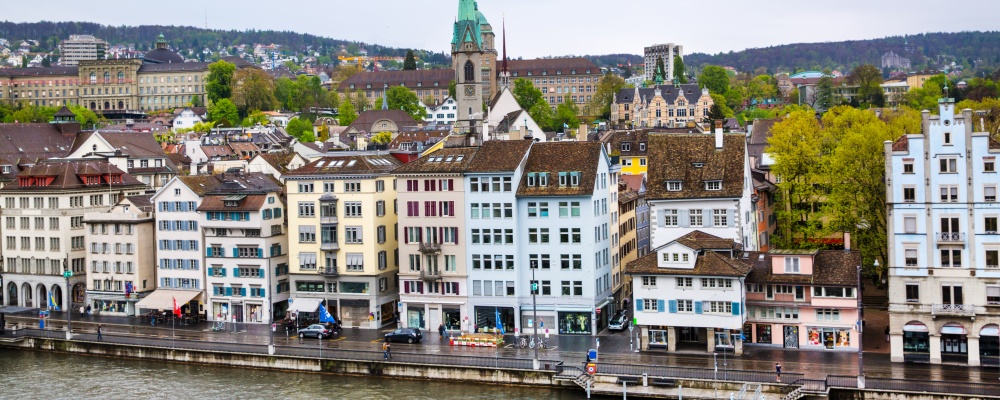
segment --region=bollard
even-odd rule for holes
[[[642,381],[644,387],[648,387],[648,373],[643,373]]]

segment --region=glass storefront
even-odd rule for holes
[[[664,347],[668,346],[668,331],[664,329],[649,329],[648,338],[648,346],[660,346]]]
[[[809,327],[807,343],[809,346],[820,347],[827,349],[845,348],[850,347],[850,342],[851,328],[835,328],[813,327]]]
[[[560,334],[591,334],[591,312],[558,312],[558,325]]]
[[[475,318],[475,324],[474,329],[478,329],[480,332],[491,331],[497,328],[497,316],[498,312],[505,332],[513,333],[515,319],[514,308],[510,307],[478,306],[474,308]],[[457,309],[455,309],[457,315]]]
[[[413,328],[417,328],[426,329],[425,322],[425,312],[422,307],[417,309],[407,309],[407,327]]]
[[[771,329],[772,329],[771,325],[761,324],[757,324],[756,328],[756,343],[768,344],[772,343]]]
[[[734,330],[722,329],[716,328],[714,332],[715,342],[715,348],[734,348],[734,344],[739,340],[740,331]]]
[[[442,322],[447,330],[461,330],[461,313],[459,308],[442,308]]]
[[[111,313],[124,314],[128,312],[130,308],[127,301],[109,300],[93,300],[92,309],[93,310],[100,313]]]
[[[263,306],[259,304],[246,304],[246,322],[265,322],[263,312]]]

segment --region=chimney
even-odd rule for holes
[[[528,135],[526,123],[524,126],[523,124],[520,128],[521,137],[527,139],[532,138]]]
[[[722,128],[723,123],[720,119],[715,122],[715,149],[723,149],[723,126]]]
[[[851,234],[848,232],[844,232],[844,250],[846,251],[850,251],[851,249]]]
[[[589,132],[588,125],[582,122],[579,126],[577,134],[577,140],[580,141],[584,142],[588,140]]]

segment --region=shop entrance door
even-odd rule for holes
[[[799,348],[799,335],[798,326],[784,326],[784,348]]]
[[[438,327],[441,323],[441,317],[440,308],[430,308],[428,312],[429,312],[429,324],[427,328],[428,330],[432,330],[437,331]]]
[[[826,329],[822,331],[823,337],[823,344],[826,349],[833,349],[835,345],[835,332],[832,330]]]

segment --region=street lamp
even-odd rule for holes
[[[533,308],[533,317],[534,321],[533,328],[533,336],[532,341],[538,344],[538,325],[536,295],[539,289],[539,285],[535,278],[535,271],[538,261],[536,260],[530,260],[530,267],[532,275],[531,285],[531,289]],[[533,368],[537,370],[539,368],[538,347],[541,347],[537,345],[534,348]]]
[[[858,387],[862,389],[865,387],[865,379],[863,367],[863,318],[862,295],[863,291],[862,280],[862,269],[860,263],[857,267],[857,291],[856,295],[857,299],[858,316],[857,323],[858,351],[858,366],[859,370],[858,375]],[[879,265],[878,261],[876,258],[873,264],[877,272]]]
[[[66,280],[66,296],[68,305],[64,303],[64,307],[67,317],[67,323],[66,340],[72,340],[72,321],[71,300],[72,292],[70,284],[70,279],[73,275],[73,272],[67,266],[68,256],[64,260],[64,270],[63,275]]]

